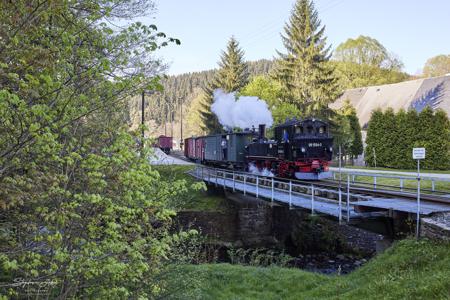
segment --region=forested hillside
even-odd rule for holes
[[[180,104],[182,108],[183,118],[183,136],[186,137],[195,134],[201,133],[198,127],[199,121],[197,115],[193,113],[199,106],[202,99],[202,90],[208,82],[211,82],[217,71],[217,69],[198,72],[187,73],[178,75],[168,76],[161,80],[164,90],[149,96],[144,97],[146,101],[145,118],[149,135],[167,134],[176,137],[177,142],[179,142],[180,136],[180,117],[181,115]],[[268,74],[271,70],[273,66],[273,61],[265,59],[248,62],[248,70],[250,78],[259,75]],[[130,102],[130,120],[132,128],[136,128],[140,123],[141,119],[141,95],[132,98]],[[166,120],[166,130],[163,126]]]

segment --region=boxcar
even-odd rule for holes
[[[196,159],[196,155],[195,150],[196,150],[195,145],[195,138],[192,137],[190,138],[185,139],[185,150],[184,148],[186,158],[191,159],[189,160],[194,160]]]
[[[163,151],[167,154],[169,154],[172,149],[173,145],[173,139],[174,138],[162,135],[158,137],[158,141],[157,146]]]
[[[204,137],[199,137],[195,139],[195,157],[198,162],[200,162],[204,161],[205,157],[205,149],[204,144],[205,146]]]
[[[222,151],[222,147],[221,145],[222,139],[226,137],[223,135],[209,135],[211,136],[207,136],[203,137],[204,143],[204,157],[205,161],[212,163],[222,162],[224,159],[224,152]]]
[[[244,164],[245,160],[246,152],[246,148],[252,141],[254,133],[240,132],[238,133],[233,133],[226,135],[227,145],[227,160],[234,164]]]

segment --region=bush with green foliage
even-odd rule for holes
[[[0,284],[0,294],[15,298],[35,297],[38,290],[42,297],[63,299],[72,298],[106,299],[131,298],[152,298],[167,292],[165,281],[161,279],[171,264],[176,241],[169,229],[174,211],[169,208],[170,199],[189,189],[184,181],[167,182],[148,164],[149,150],[141,145],[139,133],[129,133],[126,121],[126,99],[145,88],[158,89],[158,75],[162,67],[161,62],[153,59],[149,54],[168,43],[180,41],[165,36],[153,25],[145,25],[139,22],[117,27],[113,25],[116,21],[142,16],[153,9],[152,1],[131,0],[53,1],[19,1],[0,1],[0,82]],[[45,292],[39,289],[43,284],[46,288]]]
[[[406,112],[402,110],[395,114],[392,109],[388,109],[384,112],[377,110],[373,112],[368,124],[365,155],[366,162],[371,166],[396,168],[411,169],[415,168],[417,162],[412,159],[412,149],[415,147],[426,147],[426,159],[422,160],[422,167],[426,169],[445,170],[450,169],[450,122],[445,112],[441,110],[434,111],[428,107],[418,113],[414,110],[410,110]]]

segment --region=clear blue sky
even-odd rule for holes
[[[179,46],[172,45],[160,51],[159,55],[170,64],[169,75],[215,68],[220,55],[220,51],[225,48],[228,38],[233,35],[237,38],[245,52],[245,59],[250,60],[265,58],[270,59],[276,56],[276,49],[283,50],[280,35],[284,24],[288,19],[295,0],[156,0],[158,12],[146,21],[156,24],[160,30],[173,37],[179,38],[183,44]],[[361,34],[376,38],[389,50],[398,55],[405,64],[405,71],[413,75],[421,69],[428,58],[438,54],[450,54],[450,1],[446,0],[316,0],[315,4],[322,22],[326,27],[326,35],[333,48],[350,37],[354,38]]]

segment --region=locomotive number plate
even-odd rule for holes
[[[322,143],[308,143],[308,146],[311,147],[322,147]]]

